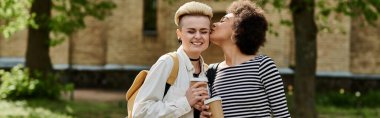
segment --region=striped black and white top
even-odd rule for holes
[[[212,91],[212,97],[217,96],[222,97],[222,105],[225,117],[235,118],[237,117],[241,118],[245,117],[249,118],[256,117],[276,117],[274,118],[283,117],[290,117],[290,114],[288,110],[287,103],[284,91],[283,83],[275,64],[272,59],[266,56],[260,55],[252,59],[236,66],[228,67],[218,70],[213,84]]]

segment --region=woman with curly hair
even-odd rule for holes
[[[209,86],[211,90],[211,97],[220,96],[222,100],[222,106],[225,117],[250,117],[290,117],[282,80],[278,70],[273,60],[268,56],[257,54],[258,50],[263,46],[266,39],[266,32],[268,28],[268,24],[263,12],[263,10],[250,1],[246,0],[240,0],[232,3],[227,9],[227,13],[220,21],[213,24],[210,36],[210,41],[223,49],[225,60],[219,63],[210,65],[208,70]],[[209,106],[203,105],[202,117],[208,117],[213,114],[207,111]]]

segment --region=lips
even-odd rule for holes
[[[191,42],[191,44],[199,46],[203,44],[203,42]]]

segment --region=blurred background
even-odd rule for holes
[[[137,73],[141,70],[150,68],[161,55],[177,49],[179,45],[177,41],[175,32],[174,15],[179,6],[191,0],[66,0],[1,0],[0,5],[0,69],[1,84],[0,91],[0,117],[123,117],[127,116],[125,93],[132,83]],[[376,0],[359,1],[351,0],[330,1],[329,0],[253,0],[263,7],[270,25],[266,43],[259,53],[267,55],[274,60],[283,78],[285,88],[292,117],[347,118],[370,118],[380,117],[380,19],[380,2]],[[213,8],[214,16],[211,22],[218,22],[225,14],[225,9],[233,2],[229,0],[196,0],[205,3]],[[216,63],[223,60],[223,54],[217,46],[211,45],[203,55],[207,64]],[[310,34],[311,37],[301,36]]]

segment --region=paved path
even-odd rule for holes
[[[98,89],[78,89],[74,90],[74,100],[82,100],[86,101],[88,100],[104,102],[114,101],[118,101],[125,100],[125,92],[119,91],[104,90]],[[68,95],[65,95],[65,98],[69,98]]]

